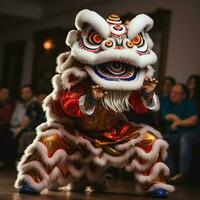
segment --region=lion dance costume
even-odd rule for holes
[[[46,112],[47,121],[37,128],[37,136],[33,143],[27,148],[18,166],[18,176],[15,185],[21,193],[39,193],[45,189],[53,189],[70,184],[74,190],[85,182],[95,190],[99,189],[101,184],[105,185],[104,173],[109,166],[122,168],[134,174],[140,191],[156,197],[166,197],[168,193],[174,190],[173,186],[166,184],[165,178],[169,173],[169,169],[162,161],[166,158],[168,145],[162,138],[159,132],[146,125],[137,125],[126,120],[123,116],[123,111],[131,109],[137,113],[145,113],[148,109],[155,110],[159,109],[159,103],[155,94],[153,94],[152,102],[147,105],[141,91],[145,79],[153,77],[154,71],[151,66],[158,59],[152,49],[153,43],[147,32],[153,27],[153,19],[143,14],[137,16],[129,22],[123,23],[118,15],[111,15],[106,20],[95,12],[88,10],[81,10],[76,17],[75,24],[77,29],[69,32],[65,43],[71,47],[71,51],[63,53],[57,59],[56,75],[52,78],[53,92],[45,100],[43,105]],[[91,97],[91,89],[94,84],[106,89],[107,93],[99,102]]]

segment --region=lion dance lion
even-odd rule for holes
[[[124,111],[132,110],[137,113],[144,113],[149,110],[159,110],[159,101],[154,92],[157,82],[154,76],[154,71],[151,65],[155,63],[157,59],[156,54],[152,51],[153,43],[147,32],[153,27],[153,20],[145,14],[141,14],[129,21],[123,23],[118,15],[112,14],[106,20],[95,12],[85,9],[78,13],[75,20],[75,26],[77,30],[70,31],[66,39],[66,44],[71,47],[71,52],[65,52],[58,56],[57,60],[56,75],[52,78],[53,91],[45,100],[43,106],[48,120],[37,128],[37,136],[33,143],[27,148],[18,166],[18,175],[15,185],[21,193],[38,194],[45,189],[54,190],[62,186],[71,185],[71,190],[84,190],[86,186],[90,186],[93,190],[105,190],[105,171],[110,167],[122,168],[135,175],[138,190],[154,197],[167,197],[168,193],[174,191],[174,187],[166,183],[165,178],[169,173],[169,168],[162,162],[166,159],[168,145],[162,138],[161,134],[150,126],[135,124],[126,120],[123,114]]]

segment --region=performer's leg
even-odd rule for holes
[[[90,162],[88,163],[83,165],[83,167],[85,170],[84,176],[81,177],[76,179],[73,183],[72,186],[72,191],[79,192],[85,191],[85,190],[88,186],[92,191],[96,191],[100,192],[101,191],[105,191],[107,188],[107,182],[105,176],[105,172],[107,168],[107,167],[98,165],[93,163],[94,162]]]
[[[107,181],[105,176],[105,172],[107,168],[106,166],[100,166],[96,164],[92,163],[90,163],[87,168],[87,173],[86,173],[88,181],[89,181],[89,186],[91,186],[91,187],[94,191],[99,192],[107,190]]]
[[[60,186],[67,184],[70,178],[70,174],[67,165],[67,156],[74,151],[74,147],[68,139],[59,134],[58,130],[54,129],[45,132],[38,136],[33,143],[26,149],[25,154],[22,159],[19,163],[18,168],[19,173],[15,185],[15,187],[19,189],[20,192],[27,193],[37,193],[41,192],[45,188],[51,189],[55,189]]]
[[[152,196],[157,197],[165,197],[169,194],[167,193],[174,191],[174,187],[170,185],[166,184],[165,177],[169,175],[169,169],[163,162],[164,159],[166,159],[167,153],[166,151],[168,147],[168,145],[164,140],[156,138],[153,134],[146,132],[143,139],[136,147],[135,150],[137,155],[135,161],[134,159],[135,164],[135,168],[136,174],[135,172],[136,179],[139,183],[139,187],[142,191],[146,192]]]

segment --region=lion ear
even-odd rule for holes
[[[141,15],[138,15],[129,22],[127,26],[128,30],[128,36],[129,38],[133,38],[133,37],[141,32],[144,32],[145,33],[152,29],[154,23],[152,18],[151,18],[148,16],[144,14],[139,14]]]
[[[95,12],[87,9],[85,9],[81,11],[77,14],[75,21],[75,24],[76,28],[80,31],[84,30],[86,26],[90,26],[96,31],[101,34],[104,38],[107,38],[110,32],[110,29],[108,24],[105,19]]]
[[[78,42],[79,36],[79,34],[77,30],[72,30],[68,32],[67,36],[65,41],[66,45],[71,47],[77,40]]]

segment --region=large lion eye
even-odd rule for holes
[[[142,36],[143,35],[139,34],[137,35],[131,40],[133,44],[139,47],[142,46],[144,41]]]
[[[95,32],[90,32],[88,38],[88,42],[91,44],[96,45],[100,45],[102,43],[103,39],[100,35],[101,34],[99,34]]]

